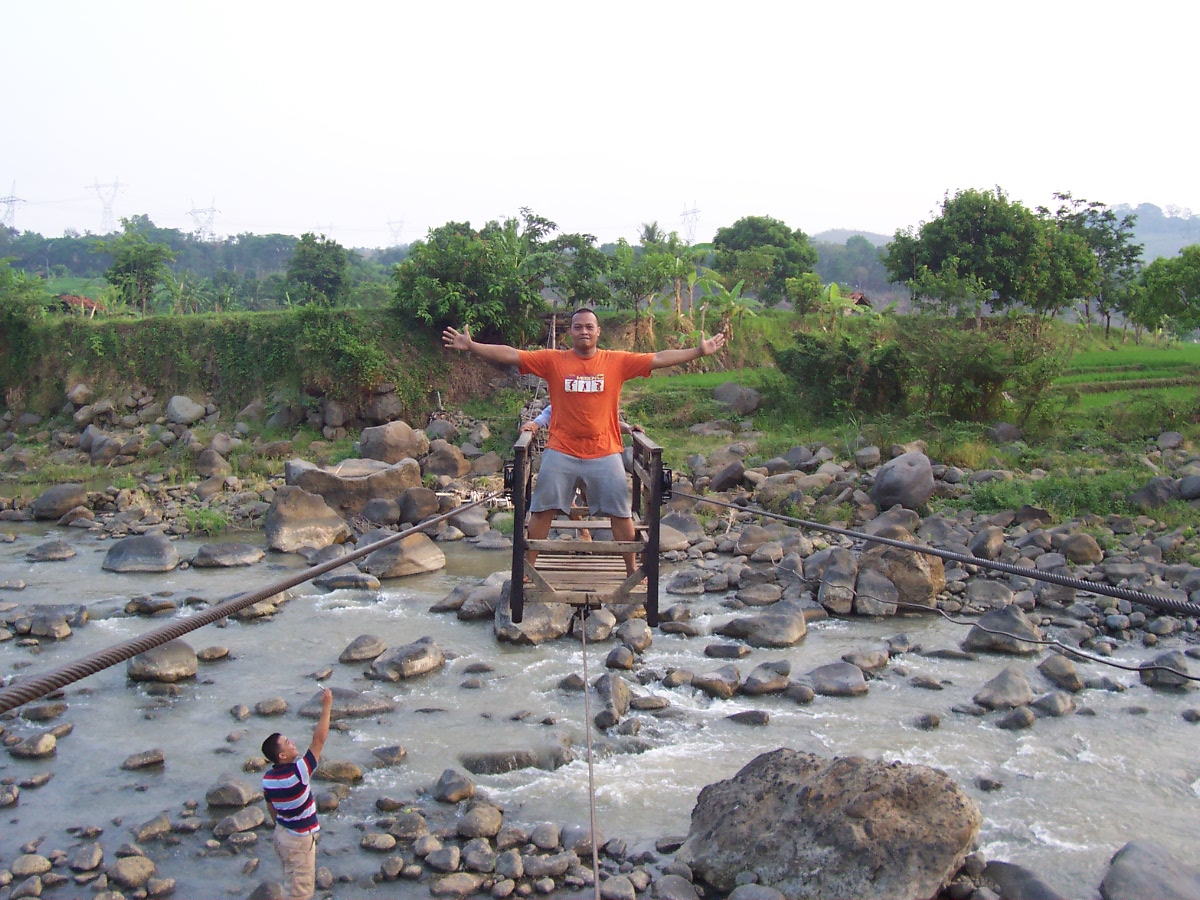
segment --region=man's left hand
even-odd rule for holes
[[[726,344],[726,338],[724,333],[718,333],[711,338],[701,341],[699,347],[703,356],[711,356],[720,350]]]

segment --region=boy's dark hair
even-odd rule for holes
[[[572,320],[578,315],[585,313],[590,314],[598,320],[598,316],[596,312],[593,308],[584,306],[575,309],[572,313],[571,318]]]
[[[263,742],[261,748],[263,754],[268,760],[274,764],[278,764],[278,759],[279,745],[283,736],[277,732],[268,736]]]

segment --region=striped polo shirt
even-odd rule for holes
[[[275,810],[277,824],[296,834],[315,834],[319,829],[315,800],[310,788],[310,778],[318,762],[310,749],[302,757],[291,763],[274,765],[262,776],[262,785],[265,798]]]

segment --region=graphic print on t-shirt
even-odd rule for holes
[[[604,389],[605,375],[602,373],[594,375],[587,375],[567,376],[564,380],[564,388],[567,393],[602,393]]]

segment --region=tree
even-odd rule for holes
[[[349,260],[346,250],[337,242],[322,235],[319,241],[315,234],[310,232],[302,235],[287,266],[287,278],[289,285],[289,293],[294,293],[293,302],[337,305],[345,298],[349,287],[348,276]]]
[[[897,231],[883,262],[892,281],[907,283],[916,299],[924,289],[938,288],[930,297],[960,312],[964,300],[974,307],[982,295],[994,309],[1022,305],[1045,316],[1080,295],[1093,272],[1093,263],[1087,257],[1087,245],[1079,236],[1063,230],[1053,219],[1042,217],[1015,201],[1010,201],[1001,188],[992,191],[967,190],[944,198],[940,215],[916,230]]]
[[[1105,319],[1105,334],[1107,339],[1111,325],[1111,317],[1115,311],[1127,312],[1131,304],[1131,289],[1136,281],[1141,263],[1143,246],[1133,241],[1137,215],[1130,212],[1120,217],[1112,208],[1100,202],[1077,199],[1067,192],[1056,192],[1054,197],[1062,203],[1053,215],[1062,231],[1076,235],[1084,240],[1096,263],[1093,276],[1084,287],[1084,316],[1086,324],[1091,325],[1091,302],[1095,302],[1097,310]],[[1038,208],[1043,215],[1050,215],[1046,208]]]
[[[1144,289],[1134,315],[1134,321],[1149,328],[1158,328],[1170,323],[1176,332],[1184,333],[1200,327],[1200,244],[1186,246],[1173,258],[1159,257],[1143,270],[1141,283]]]
[[[105,273],[105,277],[115,288],[121,301],[134,308],[140,307],[142,315],[146,316],[149,299],[156,289],[171,277],[167,264],[175,259],[175,255],[166,244],[149,242],[141,230],[149,220],[142,216],[133,219],[121,218],[124,233],[114,239],[97,239],[93,251],[111,254],[112,263]]]
[[[640,311],[643,304],[649,305],[670,283],[674,265],[673,257],[660,251],[649,250],[639,253],[622,237],[618,242],[608,280],[618,307],[633,310],[635,319],[635,341],[640,340]]]
[[[786,283],[787,292],[796,312],[805,316],[818,302],[822,297],[825,291],[825,287],[820,276],[815,273],[806,273],[796,278],[789,278]]]
[[[804,231],[790,229],[785,223],[766,216],[750,216],[739,220],[732,225],[718,230],[713,241],[715,253],[714,269],[730,283],[740,280],[746,281],[746,289],[753,292],[764,302],[771,303],[788,298],[786,283],[788,278],[795,278],[812,271],[817,262],[817,254]]]
[[[425,240],[412,243],[408,257],[394,270],[395,308],[402,314],[434,328],[469,326],[481,338],[522,346],[541,331],[540,318],[546,307],[541,291],[553,286],[578,301],[601,295],[587,283],[604,266],[591,252],[595,239],[588,235],[553,235],[558,225],[523,207],[520,220],[491,221],[478,231],[468,223],[450,223],[431,230]]]

